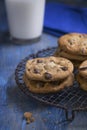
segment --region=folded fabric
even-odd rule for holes
[[[54,2],[46,4],[45,12],[44,25],[44,32],[46,32],[52,34],[56,36],[58,36],[62,35],[66,33],[76,32],[81,33],[87,33],[87,8],[83,8],[74,6],[57,3],[52,3]]]

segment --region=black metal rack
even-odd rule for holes
[[[75,115],[75,111],[86,110],[87,110],[87,92],[84,91],[80,89],[79,84],[75,80],[73,86],[66,88],[63,90],[56,93],[46,94],[36,94],[29,91],[29,90],[26,86],[23,80],[23,76],[25,69],[25,65],[27,60],[32,59],[38,57],[45,57],[53,55],[56,49],[56,47],[52,48],[48,48],[44,50],[39,51],[38,53],[34,54],[28,56],[19,63],[15,71],[15,76],[16,82],[20,89],[28,96],[30,96],[37,100],[42,102],[46,104],[52,105],[63,109],[65,110],[66,117],[66,121],[72,121],[74,119]]]

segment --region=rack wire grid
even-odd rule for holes
[[[46,94],[37,94],[30,92],[28,88],[26,86],[23,80],[23,76],[25,71],[25,65],[27,60],[35,58],[42,57],[52,56],[56,50],[56,47],[51,47],[53,48],[48,48],[44,50],[39,51],[35,54],[32,54],[23,59],[18,65],[15,71],[15,79],[17,84],[22,91],[28,96],[30,96],[37,100],[46,104],[52,105],[63,109],[65,110],[66,118],[67,121],[73,120],[75,116],[75,111],[86,110],[87,110],[87,92],[86,92],[81,89],[80,90],[79,84],[75,80],[73,86],[63,89],[63,90],[56,93]],[[76,74],[76,69],[74,73]]]

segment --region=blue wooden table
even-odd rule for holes
[[[36,53],[38,50],[45,49],[48,47],[52,47],[57,46],[57,39],[59,38],[43,33],[40,41],[36,43],[32,44],[16,44],[12,42],[9,41],[8,33],[5,30],[5,26],[0,26],[1,27],[0,36],[0,130],[87,130],[87,113],[85,112],[80,112],[76,113],[75,119],[71,122],[61,123],[59,124],[60,121],[65,119],[65,114],[63,110],[55,107],[46,105],[39,102],[35,100],[30,97],[28,97],[24,94],[21,91],[18,87],[15,81],[15,74],[14,76],[15,69],[20,60],[24,58],[28,55],[32,53]],[[28,125],[27,126],[25,121],[23,118],[23,113],[27,111],[32,112],[34,117],[35,117],[35,122],[32,123]],[[0,18],[3,18],[3,22],[5,20],[2,14]],[[0,8],[1,11],[3,9],[1,8]],[[1,22],[0,24],[4,23],[0,21]],[[4,31],[2,32],[3,29]],[[0,4],[1,6],[1,2]]]
[[[87,114],[86,112],[82,112],[76,113],[75,119],[71,122],[63,124],[63,123],[59,124],[57,123],[65,118],[64,111],[55,107],[49,106],[42,104],[31,98],[26,96],[27,95],[23,94],[16,84],[14,75],[15,69],[20,60],[24,58],[28,55],[32,53],[36,53],[38,50],[45,49],[48,47],[52,47],[57,46],[57,38],[50,35],[46,34],[43,33],[41,40],[39,42],[32,44],[15,44],[11,42],[5,41],[4,43],[4,41],[0,43],[0,130],[72,130],[87,130]],[[25,121],[23,119],[23,113],[25,112],[28,111],[32,112],[35,118],[35,122],[30,124],[31,125],[26,125]]]

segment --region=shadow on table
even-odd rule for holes
[[[11,44],[10,40],[10,36],[8,31],[3,32],[5,31],[1,32],[0,33],[0,43],[7,43],[9,46]]]
[[[41,37],[35,38],[37,39],[29,40],[21,40],[13,39],[10,37],[10,33],[7,31],[3,31],[5,32],[0,32],[0,43],[4,43],[4,44],[8,45],[12,44],[10,45],[14,44],[17,45],[17,46],[21,44],[22,45],[30,45],[35,44],[41,40]]]

